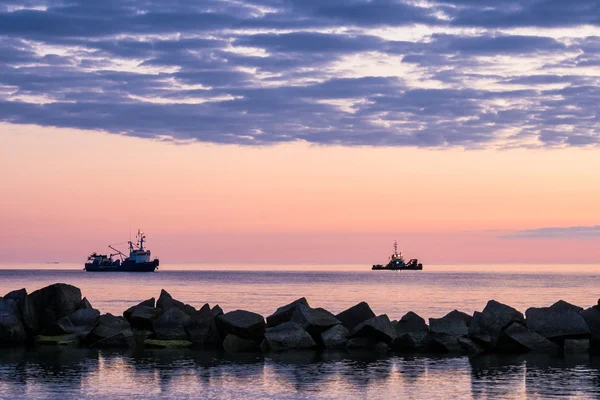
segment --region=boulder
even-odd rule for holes
[[[484,352],[485,348],[476,343],[470,339],[462,337],[459,337],[457,340],[458,344],[462,347],[462,351],[463,350],[470,355],[478,355]]]
[[[153,330],[157,339],[162,340],[187,340],[188,336],[185,328],[190,325],[193,319],[185,312],[175,307],[172,308],[169,308],[158,317],[152,321]]]
[[[362,337],[371,338],[378,342],[391,342],[397,337],[395,329],[387,315],[384,314],[365,321],[356,326],[350,333],[349,337],[351,338]]]
[[[264,334],[266,325],[263,317],[259,314],[243,310],[237,310],[217,316],[216,323],[220,333],[224,337],[230,334],[234,335],[240,338],[251,339],[255,341],[262,341]]]
[[[424,319],[415,313],[411,311],[406,314],[395,324],[395,329],[398,337],[406,333],[424,332],[428,332],[429,329]]]
[[[514,322],[507,328],[502,333],[497,342],[497,349],[506,352],[516,353],[525,352],[531,352],[557,354],[560,348],[554,343],[520,323]]]
[[[569,311],[579,312],[583,310],[583,308],[572,304],[567,302],[563,300],[560,300],[550,306],[551,309],[564,312]]]
[[[462,336],[451,334],[440,332],[442,333],[435,333],[429,332],[427,339],[431,341],[431,349],[434,351],[438,351],[446,353],[464,353],[463,346],[459,342]]]
[[[368,337],[358,337],[354,338],[348,339],[347,344],[347,349],[373,349],[377,347],[381,349],[382,348],[381,344],[386,345],[385,343],[377,341],[376,339]]]
[[[92,305],[91,304],[85,296],[78,305],[77,308],[78,309],[93,309]]]
[[[212,315],[216,318],[217,317],[220,315],[224,314],[224,313],[222,309],[219,305],[215,305],[211,310]]]
[[[19,311],[20,315],[23,316],[26,310],[27,304],[27,292],[25,288],[21,289],[10,292],[4,296],[5,300],[11,299],[17,304]]]
[[[67,317],[62,317],[51,326],[48,330],[52,335],[69,334],[75,334],[79,336],[84,337],[91,332],[97,319],[100,315],[99,310],[83,308],[75,311]]]
[[[27,339],[27,335],[21,320],[18,304],[13,298],[0,298],[0,347],[9,346],[17,344],[23,344]]]
[[[455,314],[448,314],[441,318],[429,318],[429,328],[432,333],[444,334],[458,336],[466,336],[468,332],[468,328],[466,323],[463,317],[459,315]]]
[[[564,354],[587,354],[590,349],[590,341],[587,339],[566,339],[564,342]]]
[[[133,328],[141,330],[153,330],[153,323],[163,312],[163,310],[151,307],[147,305],[138,305],[133,307],[132,307],[124,312],[124,317],[126,318]]]
[[[320,333],[328,329],[333,326],[340,324],[340,321],[330,312],[322,308],[311,308],[303,304],[298,304],[292,316],[291,321],[297,323],[304,329],[317,341],[320,337]]]
[[[228,334],[225,338],[223,342],[223,347],[225,351],[229,353],[252,352],[260,350],[260,343],[254,340],[240,337],[234,334]]]
[[[111,314],[103,314],[97,320],[95,326],[88,336],[86,336],[85,341],[87,344],[93,347],[132,347],[135,343],[132,331],[129,323],[122,317],[116,317]]]
[[[413,312],[408,312],[394,325],[397,337],[394,341],[392,348],[397,351],[405,352],[424,351],[428,346],[428,333],[429,329],[424,319]]]
[[[455,309],[446,315],[447,317],[452,318],[458,318],[464,320],[465,324],[469,327],[472,319],[472,316],[468,314],[461,311],[459,311]]]
[[[207,304],[198,311],[191,315],[191,323],[185,327],[189,339],[194,345],[204,347],[220,347],[221,341],[213,313],[208,304]]]
[[[340,324],[341,325],[336,325],[321,333],[321,338],[320,342],[327,348],[345,348],[348,341],[349,331],[346,327]]]
[[[165,311],[171,308],[176,308],[189,314],[193,314],[196,311],[194,307],[177,300],[173,299],[171,295],[162,288],[159,298],[156,303],[156,308],[161,309]]]
[[[271,315],[266,318],[267,327],[273,327],[278,325],[284,322],[290,321],[294,312],[299,304],[302,304],[309,307],[307,300],[303,297],[284,306],[280,307]]]
[[[335,316],[348,330],[351,330],[361,323],[376,316],[369,306],[366,302],[361,302],[340,313]]]
[[[264,336],[270,350],[275,352],[284,350],[297,349],[305,349],[312,348],[316,346],[315,342],[308,332],[304,330],[301,326],[296,323],[288,321],[266,329]]]
[[[67,316],[76,311],[82,300],[80,289],[71,285],[61,283],[57,283],[35,291],[27,296],[27,302],[23,317],[23,322],[28,333],[33,336],[43,332],[51,326],[54,322],[63,317]]]
[[[592,347],[596,349],[600,348],[600,306],[595,306],[579,312],[579,313],[586,323],[591,333],[591,343]]]
[[[146,309],[154,309],[155,307],[155,300],[156,299],[153,298],[143,301],[136,305],[130,307],[125,311],[123,312],[123,316],[129,321],[130,321],[130,317],[133,312],[134,312],[136,308],[143,307]]]
[[[468,331],[468,337],[474,340],[488,348],[493,348],[496,344],[503,330],[515,322],[523,325],[524,321],[523,314],[509,306],[498,302],[494,300],[490,300],[482,312],[475,312]]]
[[[565,302],[559,302],[550,307],[536,308],[529,308],[526,312],[526,326],[547,338],[560,343],[566,339],[573,339],[588,338],[591,336],[591,332],[583,317],[577,309]]]

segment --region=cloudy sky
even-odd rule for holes
[[[0,3],[0,182],[5,204],[0,210],[0,220],[6,228],[0,235],[0,261],[78,260],[90,251],[121,239],[129,223],[143,225],[161,253],[176,261],[297,262],[368,262],[378,256],[384,259],[396,237],[407,252],[433,262],[592,262],[600,259],[600,206],[599,108],[600,100],[600,3],[596,0],[434,0],[430,1],[354,0],[235,0],[171,1],[144,0],[64,1],[10,0]]]

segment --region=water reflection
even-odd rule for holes
[[[186,398],[195,397],[218,398],[383,398],[392,396],[403,398],[559,398],[600,398],[600,359],[592,357],[490,356],[472,358],[454,357],[391,356],[368,352],[317,352],[309,351],[266,355],[252,354],[233,356],[218,352],[201,352],[189,350],[145,350],[132,352],[77,349],[46,348],[42,349],[0,349],[0,398],[122,398],[140,396],[147,398]]]

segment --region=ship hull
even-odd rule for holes
[[[389,270],[393,271],[408,270],[421,270],[423,269],[422,264],[413,265],[409,265],[393,264],[391,263],[385,266],[384,266],[380,264],[373,265],[372,270]]]
[[[159,264],[159,260],[157,259],[150,262],[137,262],[129,260],[125,261],[119,265],[99,265],[91,263],[85,263],[85,270],[89,272],[154,272],[158,268]]]

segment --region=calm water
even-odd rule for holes
[[[508,398],[600,398],[600,359],[586,357],[576,358],[493,357],[467,358],[406,357],[351,353],[303,353],[264,357],[256,356],[236,358],[222,354],[182,351],[101,352],[88,350],[56,350],[33,351],[0,349],[0,398],[275,398]],[[242,308],[268,315],[277,307],[304,295],[312,305],[338,312],[362,300],[368,301],[376,313],[386,313],[395,320],[411,309],[424,317],[439,317],[455,308],[471,313],[482,309],[491,297],[523,311],[530,306],[545,306],[561,299],[586,307],[596,304],[600,293],[600,266],[514,266],[504,265],[460,267],[454,266],[432,266],[421,272],[372,271],[359,266],[165,266],[155,274],[85,273],[76,265],[0,265],[0,294],[23,287],[31,291],[57,281],[77,285],[97,309],[118,314],[131,305],[158,294],[163,287],[176,298],[196,306],[220,304],[225,311]]]

